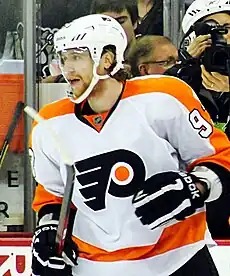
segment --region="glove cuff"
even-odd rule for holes
[[[208,202],[213,201],[219,198],[222,192],[222,185],[220,180],[218,176],[211,170],[204,166],[196,166],[191,173],[192,174],[196,176],[201,182],[206,183],[208,188],[209,194],[205,202]]]
[[[39,210],[38,214],[38,218],[37,225],[39,226],[47,224],[55,224],[55,225],[59,223],[59,219],[61,208],[61,204],[49,204],[44,206]],[[71,207],[70,211],[68,227],[68,232],[71,233],[72,233],[73,225],[75,220],[76,210]]]
[[[61,204],[49,204],[51,205],[46,205],[41,208],[38,213],[38,217],[37,226],[40,226],[48,224],[53,224],[58,225],[59,215],[60,217]]]
[[[43,226],[46,225],[58,225],[58,220],[55,220],[54,218],[54,214],[50,213],[51,214],[47,214],[42,217],[37,223],[37,227]]]

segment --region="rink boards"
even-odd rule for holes
[[[31,258],[31,247],[30,249],[31,239],[30,234],[22,233],[24,234],[17,234],[17,237],[13,237],[6,233],[4,237],[0,238],[0,276],[30,276]],[[230,240],[226,240],[224,241],[217,241],[218,246],[211,248],[210,250],[215,262],[219,272],[220,276],[230,276]]]

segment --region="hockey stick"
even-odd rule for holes
[[[75,170],[71,159],[66,151],[63,146],[59,142],[57,135],[50,127],[46,127],[47,131],[51,134],[55,144],[55,146],[64,162],[65,166],[66,166],[67,176],[61,208],[58,227],[55,241],[57,250],[57,253],[61,256],[64,246],[67,229],[69,221],[69,218],[71,202],[73,191],[75,175]],[[45,121],[45,119],[40,116],[34,109],[28,106],[27,105],[24,109],[24,110],[27,114],[37,122],[40,123]]]
[[[14,132],[20,119],[20,117],[24,107],[24,103],[20,101],[19,101],[16,106],[14,114],[8,129],[7,134],[4,140],[2,148],[0,154],[0,170],[1,168],[4,160],[9,147],[9,145],[13,137]]]

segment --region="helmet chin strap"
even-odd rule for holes
[[[100,80],[106,79],[110,77],[108,74],[104,75],[98,75],[97,72],[98,62],[94,62],[93,69],[93,76],[91,81],[88,87],[83,93],[81,96],[77,97],[73,94],[73,91],[69,92],[68,95],[71,101],[77,104],[78,104],[84,101],[90,94],[95,86],[98,82]],[[116,67],[116,69],[114,68],[116,70],[113,70],[112,75],[118,71]],[[67,79],[66,81],[68,82]],[[70,89],[72,90],[72,88]]]
[[[67,92],[68,96],[72,102],[78,104],[82,102],[86,99],[87,99],[90,94],[95,86],[98,82],[100,80],[102,80],[110,78],[110,76],[115,74],[119,69],[124,68],[123,64],[117,64],[113,70],[110,74],[111,75],[105,74],[107,75],[98,75],[97,72],[97,68],[99,64],[99,62],[98,61],[94,61],[93,68],[93,76],[91,81],[85,92],[83,92],[81,96],[77,97],[73,94],[73,90],[74,89],[70,88],[72,90]],[[69,83],[65,76],[64,72],[62,70],[62,73],[67,82],[68,83]]]

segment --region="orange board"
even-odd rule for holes
[[[2,146],[5,138],[15,110],[18,101],[24,101],[24,74],[0,74],[0,150]],[[9,150],[13,152],[19,153],[24,151],[24,131],[23,116],[21,116],[20,121],[16,128],[14,133],[13,138],[10,143]]]

